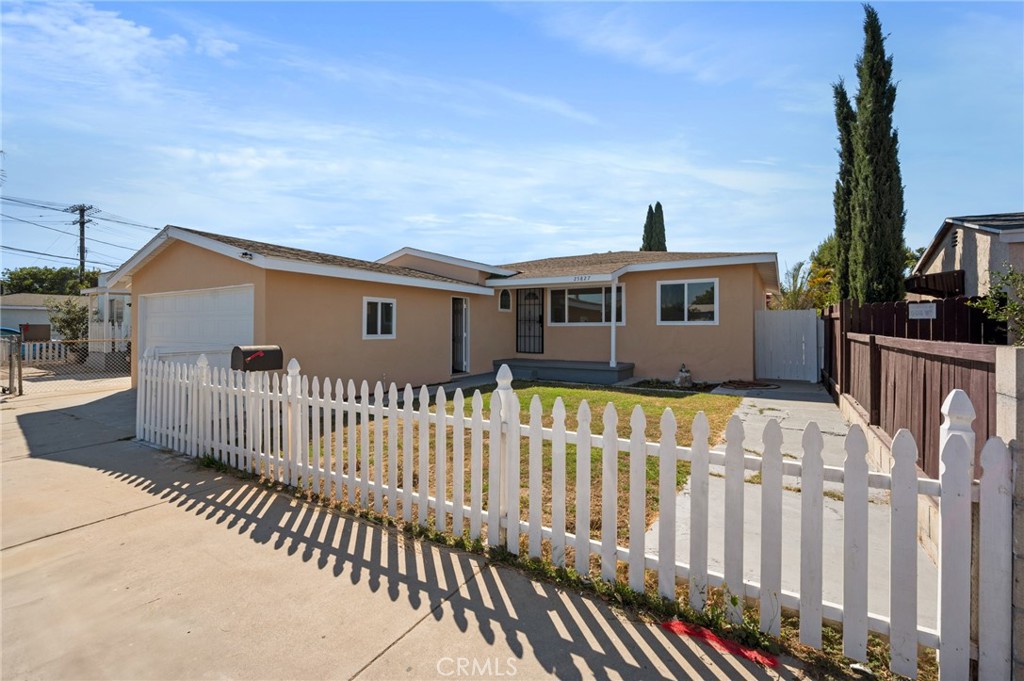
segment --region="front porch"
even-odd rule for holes
[[[507,364],[512,372],[514,378],[518,380],[544,380],[595,384],[600,385],[611,385],[633,377],[634,364],[629,362],[617,362],[614,367],[607,362],[539,359],[527,358],[509,358],[494,360],[493,364],[495,371],[503,364]]]

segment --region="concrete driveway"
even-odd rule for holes
[[[596,599],[530,580],[516,570],[488,565],[482,557],[409,540],[400,533],[324,510],[285,493],[196,466],[191,460],[134,443],[134,392],[14,398],[2,403],[2,523],[0,529],[2,584],[2,675],[4,679],[59,678],[421,679],[425,678],[608,679],[756,679],[803,678],[801,673],[784,665],[771,671],[651,624],[630,620]]]

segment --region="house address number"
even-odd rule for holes
[[[592,275],[573,275],[573,282],[578,282],[589,281],[592,279]]]

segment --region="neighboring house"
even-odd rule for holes
[[[18,329],[22,324],[47,325],[51,323],[46,301],[52,299],[57,302],[62,302],[66,300],[73,300],[83,305],[88,305],[88,296],[76,296],[30,293],[14,293],[0,296],[0,326]],[[60,335],[51,331],[52,338],[61,339]]]
[[[778,264],[774,253],[685,253],[625,252],[547,259],[498,267],[407,247],[373,262],[279,246],[169,225],[107,280],[107,287],[131,290],[133,354],[191,362],[204,352],[215,366],[227,366],[234,345],[275,344],[300,362],[306,375],[335,378],[419,384],[447,381],[455,374],[491,372],[496,359],[571,360],[634,365],[635,375],[673,379],[684,361],[697,380],[753,379],[754,375],[754,313],[764,309],[765,293],[778,290]],[[611,288],[617,289],[616,306],[612,305]]]
[[[911,277],[906,281],[906,289],[911,298],[930,297],[943,298],[961,295],[971,296],[986,295],[989,291],[991,271],[1004,271],[1008,263],[1020,270],[1024,270],[1024,212],[947,218],[913,269]]]

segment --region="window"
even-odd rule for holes
[[[593,287],[595,288],[555,289],[550,290],[550,324],[596,325],[609,324],[612,316],[611,301],[611,287]],[[624,325],[623,288],[620,284],[617,288],[615,316],[618,325]]]
[[[718,279],[705,280],[663,281],[658,283],[658,325],[693,324],[713,325],[718,323]]]
[[[363,298],[364,334],[363,339],[392,339],[396,338],[395,299],[371,298]]]
[[[498,305],[500,311],[511,311],[511,295],[509,290],[504,289],[499,292],[499,307]]]

